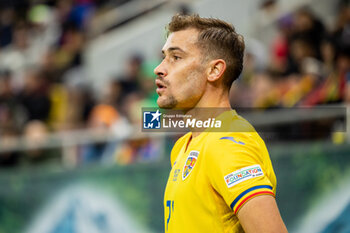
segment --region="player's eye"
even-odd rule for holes
[[[181,58],[181,57],[174,55],[173,58],[175,60],[180,60]]]

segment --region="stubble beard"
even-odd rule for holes
[[[162,97],[158,97],[158,99],[157,103],[160,108],[167,109],[173,109],[177,106],[178,102],[173,95],[172,95],[168,97],[163,101],[159,102],[159,98],[160,98]]]

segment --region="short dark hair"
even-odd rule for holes
[[[243,36],[237,33],[236,32],[234,26],[222,20],[213,18],[201,18],[198,14],[190,15],[185,15],[175,14],[167,27],[167,36],[171,33],[191,28],[197,29],[199,31],[198,44],[207,58],[214,59],[223,59],[226,63],[226,70],[224,74],[223,85],[230,90],[233,81],[237,79],[242,71],[243,67],[243,59],[245,46]]]

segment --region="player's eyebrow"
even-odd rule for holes
[[[179,47],[170,47],[166,50],[162,50],[162,54],[164,54],[167,50],[169,52],[178,51],[183,53],[187,53]]]

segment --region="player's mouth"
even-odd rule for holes
[[[157,80],[156,78],[155,83],[157,87],[156,91],[159,96],[165,89],[166,87],[158,78]]]

